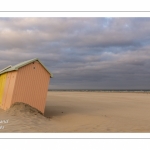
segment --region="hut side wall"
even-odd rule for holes
[[[16,102],[21,102],[26,103],[35,108],[36,108],[43,113],[44,113],[46,100],[48,87],[50,78],[50,76],[49,74],[37,60],[36,62],[29,64],[21,68],[17,71],[17,78],[14,90],[14,92],[11,104],[15,103]]]
[[[6,109],[10,108],[13,95],[14,91],[15,84],[17,75],[17,71],[12,71],[14,72],[9,72],[7,75],[7,80],[6,80],[4,92],[2,105],[2,109],[6,110]]]

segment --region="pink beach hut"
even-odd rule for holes
[[[18,64],[14,66],[9,66],[5,68],[0,71],[0,107],[5,110],[9,109],[11,105],[15,103],[16,102],[21,102],[29,105],[37,109],[42,113],[44,113],[46,100],[49,82],[50,82],[50,78],[52,78],[52,74],[50,72],[39,60],[40,59],[34,58],[36,59],[29,60]]]

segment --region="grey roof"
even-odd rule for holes
[[[50,74],[50,72],[41,62],[38,58],[36,58],[26,61],[20,63],[14,66],[9,66],[1,70],[0,71],[0,75],[4,73],[13,71],[17,70],[22,67],[27,65],[35,61],[39,61],[40,63],[50,75],[51,79],[53,76],[51,72]]]
[[[12,67],[11,65],[1,70],[0,71],[1,72],[2,72]]]

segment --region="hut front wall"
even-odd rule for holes
[[[4,92],[3,97],[2,104],[1,108],[5,110],[9,108],[10,108],[13,95],[14,91],[15,84],[17,75],[17,71],[15,71],[7,73],[7,76],[5,84]]]
[[[35,61],[35,62],[25,66],[21,68],[17,71],[17,77],[15,86],[12,100],[11,104],[15,103],[16,102],[21,102],[26,103],[35,108],[36,108],[43,113],[44,113],[46,100],[48,87],[50,78],[50,76],[49,74],[38,61]]]
[[[0,108],[1,106],[3,101],[3,97],[4,93],[5,85],[7,77],[7,73],[0,75]]]

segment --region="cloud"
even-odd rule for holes
[[[9,65],[14,65],[22,61],[34,58],[39,58],[54,75],[55,76],[51,80],[50,88],[98,88],[103,89],[118,88],[150,88],[150,80],[149,76],[150,72],[150,33],[150,18],[0,18],[0,67],[1,69]]]

